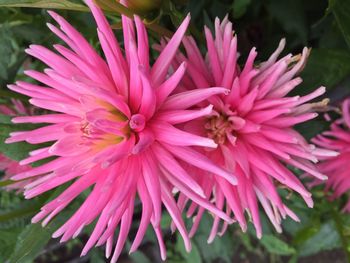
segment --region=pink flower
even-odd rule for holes
[[[205,116],[186,124],[186,130],[212,139],[220,146],[216,149],[209,149],[205,152],[209,158],[232,172],[237,177],[238,185],[234,187],[222,178],[214,175],[208,180],[199,173],[197,179],[207,196],[208,200],[212,198],[219,209],[223,209],[225,204],[228,216],[233,214],[243,230],[247,228],[244,213],[246,210],[254,225],[259,238],[262,233],[259,212],[259,202],[277,231],[281,231],[281,219],[289,216],[298,222],[298,217],[284,204],[276,188],[282,187],[299,193],[309,207],[313,206],[311,195],[295,175],[286,166],[293,167],[307,172],[315,177],[323,180],[327,177],[319,172],[315,165],[318,155],[334,155],[334,152],[319,149],[307,143],[303,137],[294,129],[294,125],[310,120],[318,116],[307,102],[325,93],[325,88],[321,87],[307,96],[287,96],[302,81],[299,77],[293,78],[305,65],[309,51],[306,47],[300,55],[294,56],[290,54],[278,59],[285,45],[284,38],[277,49],[268,60],[255,67],[254,63],[257,53],[253,47],[242,69],[238,64],[237,39],[232,30],[232,24],[226,18],[222,23],[216,18],[214,39],[209,29],[205,27],[205,33],[208,51],[204,59],[192,37],[187,37],[183,40],[186,54],[178,53],[176,66],[186,61],[188,74],[184,76],[180,90],[198,90],[214,86],[220,86],[231,90],[227,97],[220,94],[208,99],[214,110],[210,117]],[[218,232],[220,219],[216,216],[208,242],[212,241]],[[204,210],[200,206],[190,234],[194,234],[197,228]],[[198,205],[193,204],[187,212],[188,216],[193,215]],[[180,207],[184,209],[187,198],[180,194]],[[227,225],[223,224],[220,234],[224,233]],[[199,106],[207,106],[200,102]]]
[[[23,172],[27,171],[32,167],[28,165],[21,165],[18,161],[10,159],[5,154],[0,154],[0,169],[5,173],[1,180],[6,180],[10,179],[14,175]],[[6,115],[11,116],[33,114],[33,109],[27,109],[21,101],[12,99],[13,108],[6,105],[0,105],[0,113]],[[18,182],[7,186],[6,189],[11,190],[17,190],[21,191],[26,182]]]
[[[349,191],[350,187],[350,163],[349,165],[350,157],[350,99],[346,99],[342,104],[342,117],[332,123],[329,131],[326,131],[312,139],[312,142],[326,149],[338,151],[339,155],[335,157],[326,157],[322,158],[322,162],[317,165],[320,171],[328,176],[328,180],[326,182],[326,190],[333,189],[334,191],[333,198],[338,198]],[[344,209],[344,211],[350,212],[350,202],[349,200]]]
[[[62,236],[61,242],[76,237],[85,226],[97,220],[96,226],[82,252],[83,256],[95,245],[100,246],[106,244],[106,257],[110,256],[113,249],[115,229],[120,226],[111,262],[116,262],[122,250],[131,226],[136,197],[142,202],[142,216],[136,236],[131,247],[131,252],[138,248],[149,224],[153,225],[160,247],[162,259],[166,256],[160,225],[163,204],[183,238],[187,251],[191,248],[189,237],[172,192],[174,188],[200,206],[231,223],[231,218],[207,200],[202,188],[180,164],[185,163],[214,173],[232,183],[236,183],[236,179],[227,171],[217,167],[213,161],[190,147],[197,146],[214,148],[218,145],[211,139],[198,136],[182,130],[181,125],[191,120],[211,114],[212,106],[199,109],[193,106],[213,95],[227,93],[227,88],[210,88],[183,92],[171,95],[185,72],[186,63],[182,63],[167,79],[168,69],[185,33],[190,18],[187,17],[151,67],[149,61],[149,50],[147,33],[141,19],[135,16],[135,23],[123,15],[124,53],[120,47],[102,11],[89,0],[88,4],[98,25],[97,32],[105,58],[100,57],[85,39],[66,21],[53,11],[49,13],[61,28],[48,24],[49,28],[71,48],[54,44],[57,54],[41,46],[33,45],[26,52],[42,61],[49,67],[42,73],[30,70],[25,73],[45,85],[43,86],[20,82],[8,88],[31,97],[30,103],[40,108],[56,112],[51,114],[13,118],[14,123],[47,123],[47,125],[34,130],[13,133],[6,143],[24,141],[33,144],[53,142],[51,146],[39,149],[31,153],[30,157],[22,161],[24,165],[51,157],[57,157],[53,161],[14,176],[15,180],[33,178],[33,182],[25,186],[25,198],[32,198],[71,181],[70,185],[56,198],[44,206],[33,219],[34,223],[42,220],[45,226],[51,219],[71,203],[76,197],[87,189],[91,190],[84,202],[71,218],[54,233],[53,237]]]

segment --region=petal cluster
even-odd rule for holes
[[[326,182],[326,190],[334,189],[333,198],[338,198],[348,192],[350,188],[350,166],[349,162],[350,158],[350,99],[346,99],[342,104],[342,117],[333,122],[330,126],[330,130],[326,131],[312,139],[313,143],[323,148],[339,152],[339,155],[334,157],[328,157],[322,158],[322,162],[317,165],[320,171],[328,176],[328,180]],[[350,212],[350,202],[348,202],[344,208],[344,211]]]
[[[18,161],[10,159],[5,154],[0,154],[0,170],[4,172],[3,180],[9,180],[12,176],[22,172],[28,171],[31,167],[28,165],[21,165]],[[12,105],[0,105],[0,113],[6,115],[10,116],[23,115],[32,114],[34,110],[33,108],[26,108],[21,101],[13,99],[12,101]],[[8,190],[13,189],[23,189],[23,186],[27,183],[23,182],[17,182],[6,187]]]
[[[53,235],[64,241],[78,236],[84,227],[96,221],[94,229],[82,252],[83,256],[94,246],[106,245],[106,257],[112,256],[112,262],[116,262],[126,241],[134,215],[135,199],[140,199],[142,206],[142,214],[137,232],[131,247],[131,252],[138,248],[149,224],[153,227],[159,243],[162,259],[166,256],[160,224],[163,205],[173,219],[175,226],[182,236],[187,250],[191,248],[190,240],[173,193],[174,187],[192,201],[227,222],[232,222],[229,216],[207,200],[202,187],[184,168],[186,164],[208,171],[224,179],[228,185],[236,184],[236,178],[224,169],[218,167],[206,156],[194,150],[193,146],[216,148],[217,144],[212,139],[184,131],[184,124],[194,119],[209,115],[212,111],[212,106],[198,107],[197,105],[214,95],[228,93],[227,88],[215,87],[173,93],[185,72],[186,62],[182,63],[169,75],[169,67],[186,31],[190,17],[185,19],[154,63],[150,66],[148,37],[145,27],[139,17],[129,18],[122,16],[124,44],[122,49],[101,10],[90,0],[88,4],[96,20],[98,36],[104,57],[100,56],[84,37],[63,18],[54,12],[48,12],[60,27],[48,23],[48,27],[67,45],[54,45],[56,53],[42,46],[32,45],[25,52],[45,63],[48,67],[42,72],[29,70],[24,73],[43,84],[39,85],[20,81],[9,89],[29,96],[31,105],[53,112],[44,115],[15,117],[13,123],[46,123],[42,127],[29,131],[13,132],[6,143],[25,141],[31,144],[49,143],[49,145],[33,151],[27,159],[20,161],[24,165],[49,158],[45,164],[15,175],[14,180],[32,180],[25,187],[24,194],[26,198],[32,198],[69,182],[68,186],[59,196],[43,206],[32,222],[40,222],[45,225],[83,192],[89,193],[79,208]],[[118,227],[119,234],[114,236]]]
[[[243,67],[238,65],[237,38],[232,30],[232,23],[225,18],[221,23],[217,18],[215,24],[215,36],[205,27],[207,53],[203,57],[193,38],[187,36],[184,40],[185,53],[178,52],[174,67],[183,62],[187,62],[187,71],[181,83],[181,90],[198,90],[214,86],[224,87],[230,90],[229,95],[225,96],[220,94],[209,98],[207,102],[213,105],[213,114],[193,121],[186,126],[186,130],[211,138],[220,146],[216,149],[208,149],[203,151],[209,158],[230,171],[237,177],[238,184],[234,186],[221,178],[213,175],[210,180],[202,178],[202,172],[198,173],[197,179],[206,194],[208,200],[212,198],[219,209],[225,209],[228,215],[233,214],[243,230],[247,227],[245,210],[255,226],[259,238],[262,233],[259,211],[259,202],[277,231],[281,231],[281,220],[287,216],[298,221],[298,217],[285,205],[277,188],[285,188],[298,193],[305,201],[309,207],[313,206],[311,194],[303,185],[298,178],[288,167],[293,167],[304,171],[319,179],[328,178],[314,166],[318,161],[317,156],[334,156],[336,152],[323,150],[307,143],[303,137],[295,130],[294,126],[312,119],[318,115],[313,110],[313,104],[306,103],[325,93],[325,88],[321,87],[306,96],[291,96],[287,95],[303,80],[296,76],[303,68],[309,53],[308,49],[304,48],[302,54],[294,56],[290,54],[278,58],[284,47],[286,41],[282,39],[277,49],[266,62],[256,63],[257,52],[253,47]],[[216,216],[208,242],[213,240],[217,233],[222,234],[226,228],[226,223],[219,232],[220,219]],[[199,208],[191,233],[196,231],[203,209]],[[193,215],[197,206],[193,204],[188,211],[188,215]],[[183,204],[187,202],[186,198],[180,195]]]

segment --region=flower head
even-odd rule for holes
[[[39,129],[12,133],[7,143],[23,141],[33,144],[52,142],[51,146],[41,148],[31,153],[29,157],[20,163],[27,164],[50,157],[56,158],[40,166],[14,176],[13,180],[32,179],[33,181],[25,186],[25,198],[32,198],[66,183],[72,182],[58,197],[42,207],[40,212],[32,219],[34,223],[42,220],[45,226],[51,219],[70,204],[76,197],[87,189],[91,190],[83,203],[73,216],[54,233],[54,237],[62,236],[62,242],[78,235],[85,226],[97,220],[96,225],[82,252],[83,256],[95,245],[106,245],[106,257],[112,254],[116,227],[120,226],[111,262],[117,261],[129,232],[133,216],[135,198],[139,198],[142,204],[142,217],[131,250],[136,250],[142,240],[148,225],[152,225],[160,245],[161,255],[165,259],[165,248],[160,227],[162,204],[169,212],[184,240],[187,251],[192,247],[172,191],[174,187],[197,204],[230,223],[230,218],[207,200],[202,188],[183,167],[184,163],[210,171],[232,183],[236,182],[234,177],[225,170],[217,167],[210,159],[194,150],[191,146],[217,147],[216,143],[211,139],[192,134],[181,129],[182,123],[211,114],[212,107],[199,108],[193,106],[211,96],[228,92],[223,88],[213,88],[181,92],[171,95],[185,72],[186,63],[182,63],[169,77],[168,70],[189,23],[188,15],[154,63],[150,67],[148,36],[142,21],[137,16],[132,20],[122,15],[124,43],[124,52],[120,47],[102,11],[90,0],[88,4],[97,23],[97,31],[105,60],[96,52],[82,35],[60,16],[53,12],[49,13],[61,28],[48,24],[49,28],[69,46],[54,45],[57,53],[38,45],[31,45],[27,53],[41,60],[49,67],[43,73],[31,70],[24,73],[45,85],[41,86],[19,81],[8,88],[31,97],[30,104],[55,113],[36,116],[17,117],[12,120],[16,123],[48,123]]]
[[[309,51],[306,47],[300,55],[294,56],[290,54],[278,59],[285,45],[284,38],[280,43],[277,49],[268,60],[258,65],[253,65],[257,54],[255,48],[252,49],[243,67],[238,66],[237,39],[232,30],[232,24],[226,19],[220,23],[218,18],[215,22],[215,39],[208,28],[204,28],[208,52],[204,59],[192,37],[184,38],[185,54],[179,53],[175,64],[187,62],[187,73],[183,79],[181,88],[185,90],[200,89],[219,85],[230,90],[229,96],[218,95],[208,98],[209,103],[213,106],[213,112],[209,117],[205,116],[186,125],[186,130],[211,138],[220,146],[216,149],[209,149],[205,152],[209,158],[234,173],[238,181],[237,186],[231,185],[221,178],[214,175],[210,180],[198,176],[198,181],[209,199],[213,198],[217,207],[222,209],[226,203],[227,215],[233,214],[244,231],[246,227],[246,220],[243,211],[247,211],[255,226],[259,238],[262,233],[258,206],[259,202],[278,232],[281,231],[281,219],[289,216],[295,220],[299,219],[283,202],[277,190],[280,186],[300,194],[309,207],[313,206],[311,195],[299,180],[286,166],[294,167],[307,172],[322,180],[327,177],[318,171],[315,165],[318,155],[334,155],[334,152],[321,150],[310,144],[292,127],[298,124],[314,118],[318,115],[313,110],[313,104],[305,103],[321,95],[326,91],[323,86],[305,96],[287,96],[302,81],[299,77],[293,78],[305,65]],[[217,233],[220,220],[216,216],[208,242],[213,240]],[[192,229],[191,234],[195,233],[203,209],[200,208]],[[196,205],[188,210],[189,216],[194,213]],[[227,225],[224,225],[221,234],[225,231]]]
[[[350,99],[346,99],[342,104],[342,117],[332,123],[329,131],[326,131],[312,139],[312,142],[321,147],[339,152],[339,155],[334,157],[324,157],[321,162],[317,166],[320,171],[328,176],[328,180],[326,182],[326,190],[333,189],[334,191],[333,198],[338,198],[348,192],[350,188],[350,166],[349,162],[350,158]],[[348,202],[344,208],[344,211],[350,212],[350,202]]]

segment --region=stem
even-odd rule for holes
[[[332,209],[332,215],[334,222],[335,222],[337,231],[341,239],[342,246],[345,253],[346,254],[347,262],[350,262],[350,250],[349,252],[350,245],[348,241],[348,239],[344,234],[344,230],[341,217],[340,216],[340,215],[338,210],[335,210],[339,207],[337,206],[336,205],[334,209]]]

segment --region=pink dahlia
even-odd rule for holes
[[[28,171],[31,167],[28,165],[21,165],[18,161],[10,159],[5,154],[0,154],[0,169],[5,173],[1,180],[9,180],[12,176],[22,172]],[[33,115],[33,109],[27,109],[21,101],[12,99],[12,107],[5,105],[0,105],[0,114],[11,116],[22,115]],[[9,190],[13,189],[20,190],[27,182],[18,182],[5,187]]]
[[[319,179],[326,179],[326,176],[318,171],[315,164],[319,155],[334,155],[334,152],[319,149],[307,143],[303,137],[294,129],[294,125],[310,120],[318,116],[313,110],[313,104],[305,104],[326,92],[323,86],[306,96],[288,96],[289,92],[295,88],[302,80],[294,76],[301,71],[310,51],[305,47],[301,55],[294,56],[290,54],[278,59],[285,45],[284,38],[280,43],[277,49],[268,60],[258,65],[253,65],[257,54],[255,48],[252,49],[243,68],[238,65],[237,38],[232,30],[232,23],[226,19],[221,22],[216,18],[214,39],[209,29],[205,28],[207,54],[203,57],[193,38],[187,36],[183,42],[185,47],[186,55],[179,53],[174,67],[183,62],[187,62],[187,72],[182,81],[181,90],[191,91],[216,86],[220,86],[231,90],[228,96],[219,94],[207,99],[213,107],[213,114],[195,120],[185,126],[187,131],[211,138],[220,146],[216,149],[209,149],[205,152],[209,158],[234,174],[239,182],[236,186],[230,184],[222,178],[214,175],[209,179],[198,172],[197,180],[207,195],[207,199],[213,199],[219,209],[226,207],[227,215],[233,214],[243,230],[247,228],[244,213],[246,210],[254,225],[259,238],[262,233],[258,206],[259,202],[277,231],[281,231],[281,219],[289,216],[298,222],[298,217],[283,203],[277,189],[284,188],[299,193],[309,207],[313,206],[311,194],[287,167],[293,167],[307,172]],[[216,216],[208,242],[212,241],[217,234],[220,220]],[[200,206],[191,233],[196,232],[203,210]],[[186,198],[180,193],[180,207],[185,208]],[[196,210],[197,205],[193,204],[187,212],[190,217]],[[206,103],[199,103],[198,106],[205,107]],[[225,223],[220,234],[227,228]]]
[[[47,115],[18,117],[13,119],[13,123],[47,123],[47,125],[31,131],[13,132],[7,143],[23,141],[33,144],[52,142],[51,146],[38,149],[20,163],[27,164],[50,157],[57,157],[52,161],[14,176],[14,180],[30,178],[34,181],[25,186],[25,198],[32,198],[66,183],[72,182],[59,196],[44,206],[33,219],[33,223],[40,221],[45,225],[85,190],[90,189],[89,195],[73,216],[54,233],[53,237],[62,236],[61,242],[76,237],[84,227],[97,220],[96,225],[81,255],[85,255],[93,246],[106,245],[106,257],[112,254],[116,228],[120,227],[111,262],[116,262],[127,238],[131,226],[136,197],[142,202],[142,217],[130,251],[138,249],[149,223],[153,227],[159,243],[162,259],[166,256],[160,225],[162,205],[166,208],[183,238],[187,251],[191,248],[190,240],[173,194],[174,188],[200,206],[230,223],[230,218],[207,200],[202,188],[181,165],[185,163],[210,171],[231,183],[236,183],[235,176],[218,167],[210,159],[194,150],[191,146],[218,147],[214,141],[182,130],[181,124],[212,113],[212,106],[201,108],[193,107],[211,96],[228,92],[223,88],[212,88],[187,91],[171,95],[185,72],[186,62],[182,64],[168,77],[168,69],[186,31],[190,18],[186,18],[154,63],[150,66],[148,38],[144,25],[137,16],[132,20],[123,16],[124,51],[121,49],[103,13],[91,0],[86,0],[98,25],[97,32],[105,59],[98,54],[76,29],[55,12],[49,12],[60,28],[48,24],[49,28],[66,43],[69,48],[55,44],[56,53],[36,44],[29,47],[27,53],[44,62],[49,68],[42,73],[32,70],[24,72],[44,85],[42,86],[21,82],[9,86],[10,89],[31,97],[30,103],[40,108],[55,112]]]
[[[326,182],[326,190],[333,189],[334,191],[333,198],[338,198],[348,192],[350,188],[350,163],[349,165],[350,157],[350,99],[346,99],[342,104],[342,117],[332,123],[329,131],[326,131],[312,139],[312,142],[323,148],[331,150],[338,151],[339,155],[335,157],[326,157],[322,158],[322,162],[317,165],[320,171],[328,176],[328,180]],[[350,202],[349,200],[344,209],[344,211],[350,212]]]

